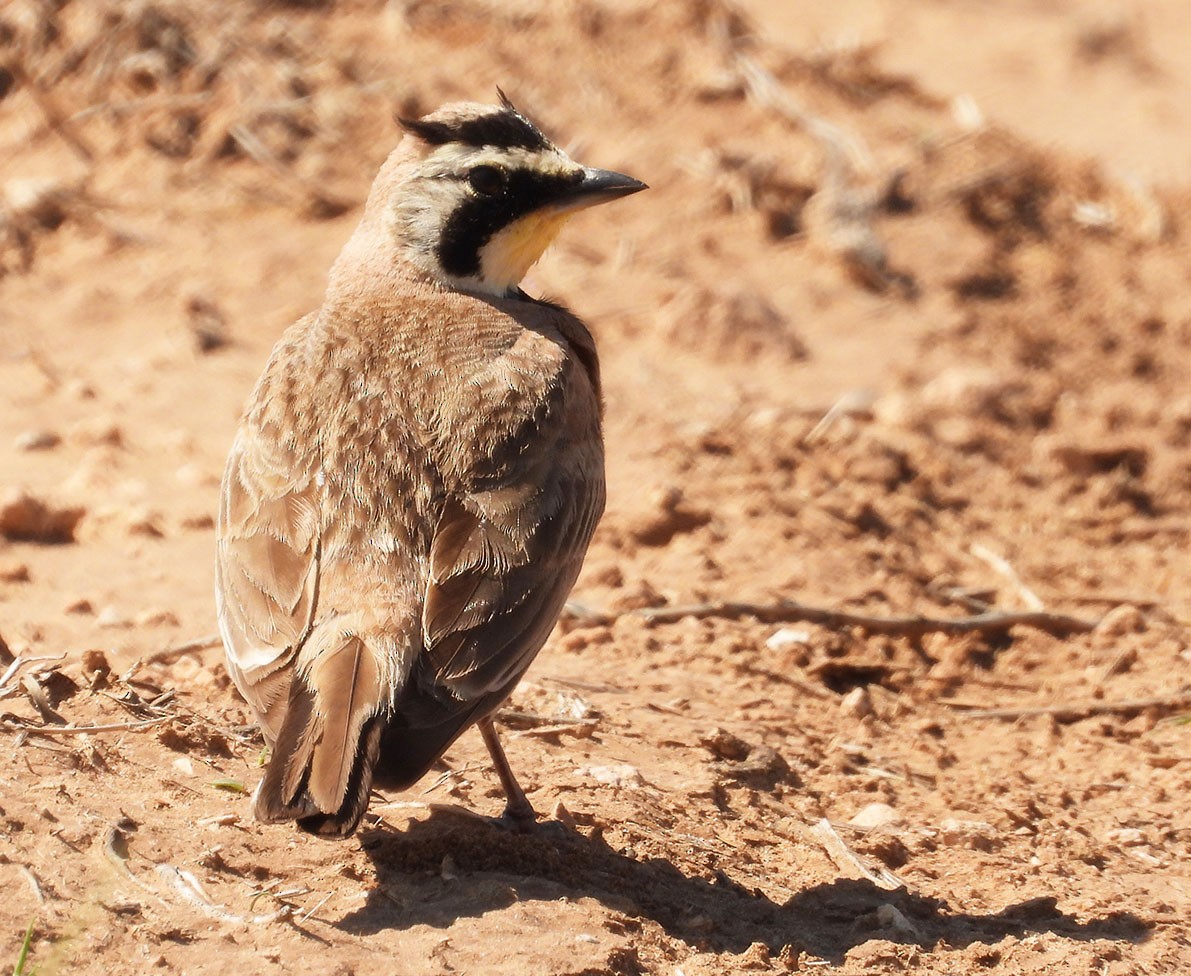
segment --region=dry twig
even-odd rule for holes
[[[880,888],[891,891],[905,888],[905,882],[883,867],[874,872],[864,862],[846,843],[828,820],[824,817],[808,829],[818,839],[834,863],[842,870],[856,870],[868,881]]]
[[[53,736],[123,731],[136,731],[176,720],[178,716],[169,715],[136,722],[83,726],[34,726],[8,720],[0,720],[0,730],[37,735]]]
[[[219,646],[222,642],[220,635],[214,634],[188,641],[150,654],[141,662],[145,664],[153,664],[168,663],[188,654]]]
[[[881,617],[811,606],[791,600],[782,600],[767,604],[727,601],[669,607],[651,607],[620,612],[581,611],[569,610],[581,623],[590,625],[607,624],[622,617],[637,617],[652,623],[670,623],[688,617],[697,619],[754,617],[765,623],[800,622],[816,623],[833,629],[858,627],[872,634],[915,637],[933,633],[953,635],[972,633],[1002,633],[1016,626],[1026,626],[1059,636],[1093,631],[1098,622],[1061,614],[1038,611],[995,611],[957,618],[934,618],[919,616]]]
[[[983,562],[1013,585],[1027,608],[1034,611],[1041,611],[1045,608],[1042,600],[1026,585],[1014,568],[1006,559],[994,551],[978,543],[973,543],[969,548],[970,554]]]
[[[1050,716],[1059,719],[1078,719],[1100,714],[1126,714],[1151,709],[1174,709],[1191,706],[1191,691],[1186,691],[1170,696],[1154,697],[1109,701],[1100,701],[1063,705],[984,708],[974,708],[971,703],[958,700],[941,699],[939,703],[964,710],[964,717],[975,719],[1016,719],[1029,717]]]

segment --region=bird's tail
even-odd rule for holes
[[[259,820],[270,822],[295,819],[303,830],[326,837],[347,837],[356,829],[366,810],[384,726],[384,707],[388,697],[375,655],[359,636],[349,636],[335,647],[315,655],[309,666],[296,668],[290,690],[287,710],[262,781],[255,794],[254,811]]]

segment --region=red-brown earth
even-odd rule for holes
[[[1191,650],[1191,262],[1189,120],[1191,13],[1183,3],[904,2],[783,4],[614,0],[244,4],[13,0],[0,11],[0,965],[26,973],[686,973],[1176,974],[1191,971]],[[244,399],[281,330],[319,302],[326,270],[354,225],[373,173],[399,135],[392,120],[457,98],[492,99],[498,84],[578,158],[643,178],[650,192],[574,220],[526,284],[574,307],[597,333],[606,377],[610,502],[567,615],[499,720],[510,755],[536,806],[565,827],[527,838],[490,825],[503,800],[477,735],[466,735],[416,790],[377,798],[358,837],[336,845],[250,819],[261,746],[212,642],[213,515],[221,466]]]

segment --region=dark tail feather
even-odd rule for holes
[[[315,813],[297,817],[298,826],[309,833],[329,838],[346,838],[356,830],[368,807],[374,770],[379,750],[384,724],[378,715],[368,720],[363,730],[357,753],[349,778],[343,802],[339,809],[333,813]]]
[[[254,811],[256,818],[264,822],[278,822],[310,815],[318,811],[305,789],[309,773],[309,761],[298,763],[299,754],[309,752],[308,740],[311,734],[314,715],[314,695],[299,676],[292,681],[285,719],[264,774],[255,794]]]
[[[322,836],[345,837],[354,832],[366,810],[384,725],[381,710],[379,676],[372,656],[362,642],[353,638],[337,649],[320,656],[307,672],[295,674],[291,685],[288,706],[272,756],[256,794],[254,809],[258,819],[267,822],[297,820],[302,829]]]

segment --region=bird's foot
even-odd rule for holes
[[[509,804],[500,817],[491,819],[491,823],[503,830],[557,840],[561,840],[573,834],[573,828],[561,820],[553,819],[540,820],[532,807],[527,804],[523,807],[519,805]]]

